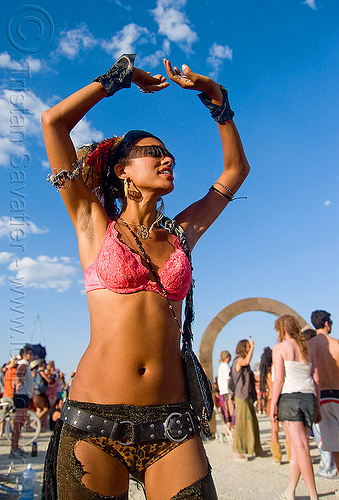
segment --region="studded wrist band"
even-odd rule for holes
[[[99,76],[92,81],[95,82],[99,82],[104,87],[107,92],[107,97],[111,96],[119,90],[123,88],[130,88],[132,80],[134,63],[135,58],[136,54],[123,54],[113,65],[105,74]]]
[[[203,93],[198,94],[198,96],[201,101],[210,111],[212,118],[219,123],[222,123],[233,118],[234,114],[235,114],[230,107],[228,96],[228,92],[223,85],[218,84],[223,95],[223,103],[220,105],[213,104],[207,94]]]

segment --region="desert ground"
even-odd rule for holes
[[[246,462],[238,462],[233,460],[231,446],[225,437],[225,428],[221,420],[217,415],[217,431],[216,438],[212,440],[205,440],[204,444],[213,470],[213,475],[217,490],[219,500],[271,500],[276,499],[278,494],[284,491],[288,481],[289,467],[283,446],[283,459],[281,465],[274,465],[270,451],[270,424],[266,415],[258,415],[261,441],[266,456],[260,458],[251,458]],[[29,462],[36,472],[36,476],[34,500],[41,499],[41,486],[43,471],[43,464],[46,451],[51,432],[40,433],[38,440],[38,457],[31,457],[30,446],[26,447],[27,455],[21,460],[9,458],[10,442],[3,436],[0,441],[0,474],[2,479],[6,475],[11,482],[6,484],[13,486],[17,477],[21,478],[21,474]],[[335,494],[339,489],[339,480],[327,480],[315,477],[320,500],[331,500],[339,497]],[[320,457],[313,438],[310,442],[311,453],[315,472],[319,466]],[[301,478],[296,493],[296,500],[305,500],[309,498],[304,484]],[[140,500],[144,499],[143,493],[137,489],[136,485],[131,482],[129,495],[131,500]],[[0,499],[6,498],[0,491]],[[281,443],[285,442],[281,433]],[[8,474],[9,470],[13,471]]]

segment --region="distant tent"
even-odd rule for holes
[[[26,343],[25,347],[28,347],[32,349],[34,355],[34,359],[45,359],[46,355],[46,348],[40,344],[34,344]]]
[[[35,359],[45,359],[47,354],[45,344],[41,323],[40,317],[41,316],[37,315],[34,322],[29,335],[30,342],[27,342],[25,347],[30,347],[33,351]],[[37,333],[37,339],[39,343],[33,345],[33,339],[35,336]]]

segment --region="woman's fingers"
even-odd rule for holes
[[[167,73],[170,80],[179,85],[180,87],[184,88],[195,89],[194,84],[192,80],[183,72],[182,72],[176,67],[173,68],[169,60],[165,59],[164,58],[164,63],[166,70]],[[189,71],[190,71],[188,67],[186,67]]]
[[[145,71],[135,67],[133,70],[133,76],[132,81],[141,88],[144,92],[156,92],[161,90],[169,86],[169,84],[166,79],[163,75],[159,74],[152,76],[151,73]]]
[[[165,81],[166,79],[167,78],[160,74],[153,76],[150,73],[135,67],[134,66],[132,81],[135,83],[149,85],[156,85]]]
[[[184,65],[186,64],[182,65],[182,70],[186,78],[188,78],[191,82],[195,83],[200,77],[200,79],[204,77],[195,73],[186,65]]]
[[[159,91],[164,89],[168,87],[169,85],[169,83],[165,81],[157,84],[152,84],[152,85],[141,82],[135,81],[134,83],[143,91],[147,93],[151,93]]]
[[[214,98],[216,96],[220,98],[221,93],[221,103],[222,101],[222,95],[219,86],[210,78],[206,76],[198,74],[192,71],[186,64],[182,65],[182,69],[181,71],[176,67],[173,68],[169,60],[164,58],[164,63],[168,77],[174,82],[184,89],[196,90],[205,93]]]
[[[168,59],[164,59],[163,61],[167,74],[171,81],[173,81],[178,84],[180,85],[181,76],[179,71],[178,68],[173,68],[169,60]]]

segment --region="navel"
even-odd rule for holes
[[[144,367],[142,367],[138,369],[138,374],[142,376],[143,375],[145,374],[146,370],[146,368]]]

